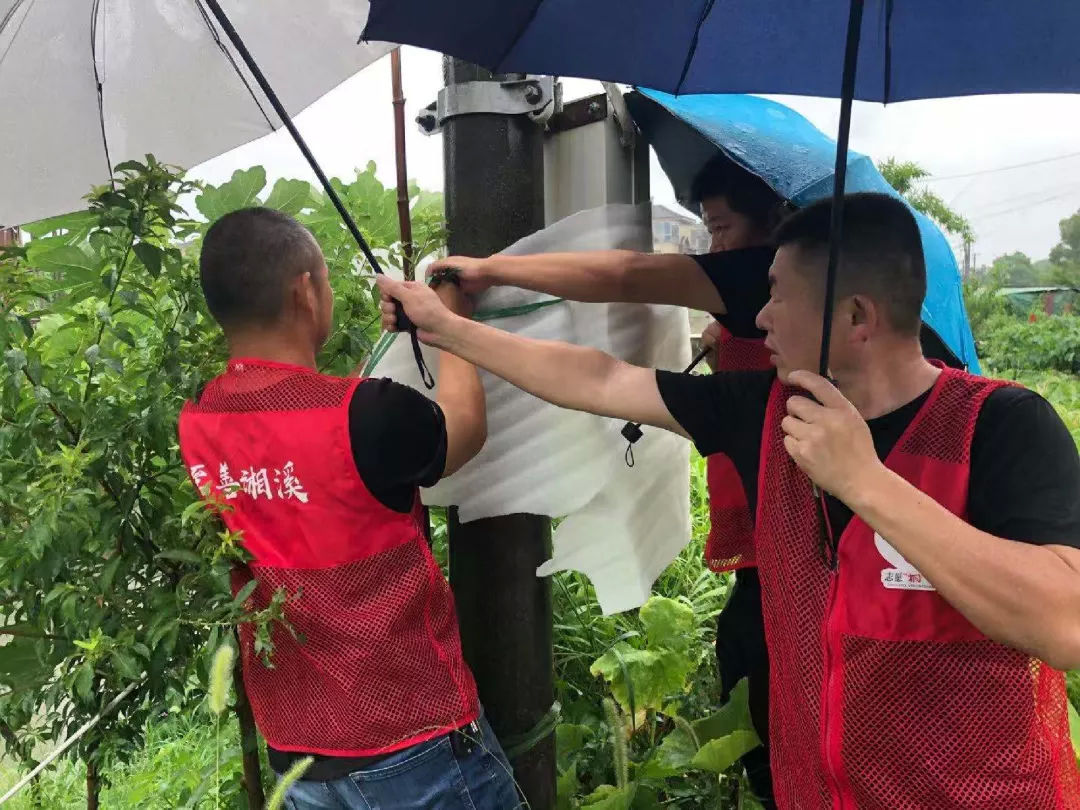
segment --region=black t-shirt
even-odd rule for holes
[[[441,478],[445,465],[447,449],[447,437],[444,415],[439,405],[413,389],[387,379],[369,379],[357,386],[349,406],[349,430],[354,461],[365,486],[381,503],[398,512],[407,512],[411,509],[416,488],[432,486]]]
[[[989,394],[977,418],[972,441],[968,520],[973,526],[994,535],[1023,542],[1080,546],[1080,459],[1070,433],[1049,402],[1031,390],[1007,386]],[[671,414],[689,434],[702,455],[720,452],[730,457],[742,480],[750,509],[756,508],[758,465],[768,397],[775,371],[748,371],[699,376],[660,371],[656,373],[660,392]],[[868,422],[877,453],[883,460],[926,400],[929,391],[899,409]],[[851,511],[837,499],[829,498],[830,519],[838,537],[851,518]]]
[[[439,405],[413,389],[387,379],[369,379],[357,386],[349,405],[349,430],[352,454],[359,474],[368,490],[384,505],[398,512],[407,513],[413,506],[416,488],[431,486],[441,478],[446,465],[447,437],[444,415]],[[378,761],[379,757],[331,757],[315,755],[314,762],[304,775],[305,780],[327,781],[342,777]],[[280,751],[268,746],[268,761],[276,772],[283,773],[305,754]]]
[[[1050,404],[1034,392],[1009,387],[990,394],[979,415],[973,440],[968,519],[977,527],[994,535],[1029,543],[1080,546],[1080,464],[1072,438]],[[756,509],[759,456],[768,395],[776,372],[747,371],[700,377],[658,371],[658,386],[669,411],[691,436],[703,456],[722,451],[730,457],[741,477],[751,510]],[[768,743],[768,661],[756,568],[738,570],[735,587],[717,623],[717,649],[723,686],[727,691],[742,677],[749,678],[751,714],[760,737]],[[764,337],[753,321],[769,298],[766,254],[735,251],[693,257],[722,295],[727,312],[716,317],[728,330],[739,337]],[[905,406],[868,423],[879,458],[885,458],[927,398],[928,392]],[[924,354],[953,366],[961,364],[934,332],[924,327],[921,335]],[[827,498],[830,520],[837,537],[851,519],[851,511],[839,499]]]
[[[754,320],[769,298],[768,272],[775,255],[775,249],[769,245],[692,256],[715,287],[724,301],[727,312],[723,315],[713,314],[734,336],[746,338],[764,337],[765,333],[757,328]]]

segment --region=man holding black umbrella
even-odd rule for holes
[[[832,203],[825,200],[791,216],[775,233],[778,252],[769,274],[770,298],[758,317],[777,372],[732,372],[697,378],[637,368],[591,349],[524,339],[451,315],[425,287],[381,280],[385,326],[397,324],[388,296],[400,299],[423,340],[453,352],[556,404],[652,425],[693,438],[704,454],[719,450],[738,456],[738,437],[756,436],[757,500],[754,552],[760,573],[770,660],[770,721],[775,797],[780,808],[1080,808],[1080,778],[1069,738],[1063,670],[1080,666],[1080,464],[1068,431],[1046,401],[1030,391],[927,362],[919,344],[920,311],[927,284],[918,227],[906,205],[887,195],[859,194],[845,198],[837,291],[831,325],[833,383],[810,372],[817,360]]]

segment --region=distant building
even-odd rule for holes
[[[688,254],[703,253],[708,251],[710,240],[709,234],[698,218],[676,211],[663,205],[654,204],[652,212],[654,251],[658,253],[684,253]]]
[[[662,205],[654,204],[652,211],[652,220],[654,253],[665,253],[699,254],[709,252],[710,236],[700,220]],[[697,337],[712,319],[708,314],[690,310],[690,324],[692,336]]]

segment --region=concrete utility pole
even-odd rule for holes
[[[605,85],[605,92],[563,105],[558,86],[550,77],[514,75],[498,76],[459,59],[444,59],[444,88],[437,101],[422,110],[416,121],[425,133],[443,132],[444,140],[445,200],[450,254],[487,256],[569,214],[609,203],[641,203],[649,200],[648,149],[636,134],[620,92],[614,85]],[[518,783],[533,810],[553,810],[555,803],[554,704],[551,579],[538,579],[535,569],[551,556],[551,526],[547,516],[506,515],[461,525],[452,509],[449,522],[451,582],[458,608],[464,654],[476,678],[484,707],[513,763]]]
[[[465,658],[473,671],[487,716],[507,751],[545,719],[554,704],[551,581],[536,577],[536,569],[551,556],[551,519],[534,515],[507,515],[461,524],[451,509],[449,530],[450,582],[456,598]],[[527,108],[550,101],[551,80],[517,81],[517,77],[499,77],[461,60],[447,58],[443,63],[446,88],[440,99],[440,120],[444,137],[445,201],[450,253],[486,257],[544,226],[543,127]],[[550,810],[555,804],[555,754],[553,734],[549,734],[512,760],[518,783],[533,810]]]

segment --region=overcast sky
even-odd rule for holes
[[[1058,221],[1080,209],[1080,96],[1033,95],[961,98],[882,105],[857,102],[853,117],[851,147],[878,160],[890,157],[916,161],[935,176],[928,185],[972,222],[977,236],[974,252],[978,264],[1018,249],[1041,259],[1058,240]],[[382,182],[394,183],[394,151],[389,61],[386,57],[325,96],[297,118],[297,124],[328,174],[345,176],[374,159]],[[442,190],[442,137],[423,137],[412,122],[418,110],[434,100],[442,84],[440,55],[413,48],[403,49],[403,81],[406,98],[408,174],[426,189]],[[314,177],[286,133],[280,132],[220,156],[194,169],[192,175],[212,183],[221,183],[236,169],[262,163],[271,177]],[[836,100],[794,97],[775,97],[800,112],[831,136],[836,131],[839,104]],[[655,201],[673,205],[674,194],[654,158],[651,185]],[[581,80],[565,80],[567,100],[601,90],[599,83]]]

